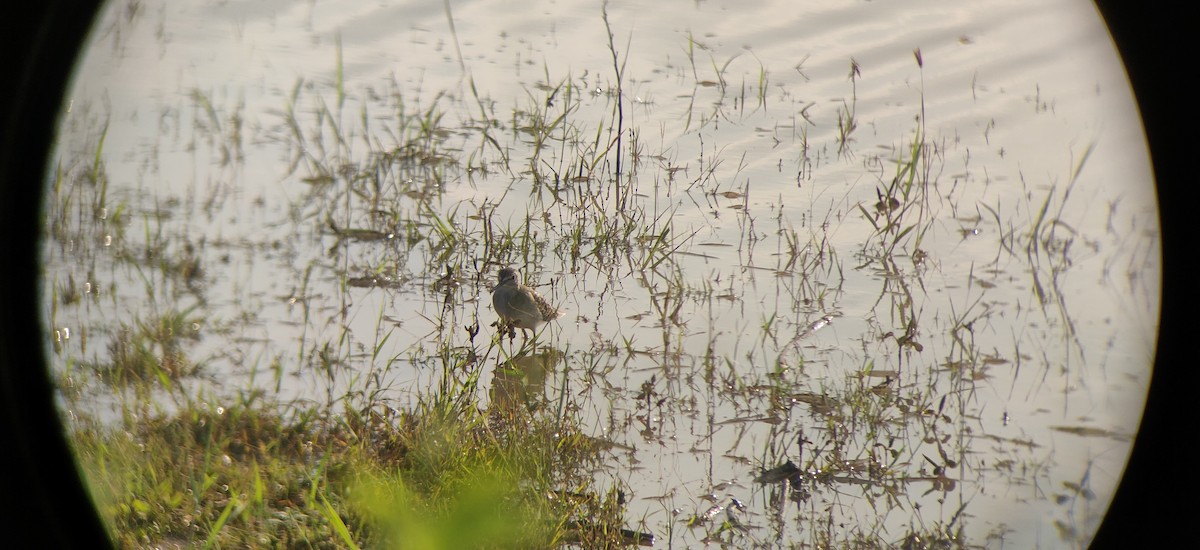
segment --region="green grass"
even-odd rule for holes
[[[106,121],[82,149],[58,162],[45,226],[50,248],[87,243],[65,260],[87,268],[48,275],[49,309],[71,437],[100,509],[118,546],[524,548],[628,546],[637,521],[666,526],[670,547],[704,540],[733,547],[771,546],[780,530],[798,531],[810,547],[962,546],[964,519],[912,514],[927,493],[952,502],[970,460],[971,398],[988,362],[974,331],[992,312],[969,278],[964,308],[929,313],[921,270],[927,237],[938,225],[938,153],[925,128],[923,89],[919,120],[877,164],[876,206],[849,194],[825,212],[808,209],[795,221],[779,205],[806,197],[772,196],[746,174],[755,161],[714,139],[712,127],[775,108],[771,73],[760,61],[737,92],[738,54],[724,60],[689,33],[685,50],[693,93],[678,125],[699,147],[681,163],[669,143],[657,152],[635,115],[625,72],[630,43],[620,50],[606,15],[607,49],[599,94],[543,66],[542,80],[511,106],[482,95],[464,62],[462,89],[421,96],[392,81],[369,100],[346,88],[340,37],[335,44],[335,80],[327,89],[297,80],[270,134],[287,156],[279,174],[289,234],[312,234],[321,247],[268,299],[288,302],[300,327],[262,357],[236,353],[254,339],[237,331],[260,320],[217,318],[208,292],[237,275],[214,250],[258,256],[296,254],[287,242],[214,244],[172,224],[181,199],[155,196],[135,212],[106,174]],[[669,447],[680,434],[697,436],[696,455],[708,462],[742,460],[731,484],[780,509],[793,503],[799,520],[785,525],[772,511],[741,519],[736,505],[708,515],[709,501],[654,517],[627,518],[624,479],[630,469],[595,432],[644,436],[644,444]],[[489,326],[488,296],[498,266],[515,266],[556,299],[596,291],[596,310],[571,312],[593,336],[585,345],[559,343],[546,328],[539,346],[507,340]],[[1091,152],[1074,163],[1069,183],[1021,205],[1028,221],[1002,230],[1001,251],[1062,267],[1074,232],[1061,212]],[[812,171],[835,146],[840,160],[853,159],[861,123],[855,102],[862,68],[852,59],[846,97],[835,109],[829,144],[810,142],[809,103],[790,115],[797,186],[816,195]],[[849,270],[878,275],[878,294],[862,313],[865,333],[840,335],[864,360],[835,371],[813,327],[843,323],[839,305]],[[243,108],[194,90],[195,133],[216,166],[241,162]],[[145,302],[66,333],[67,318],[119,301],[96,280],[107,272],[130,273],[127,295]],[[750,485],[743,474],[792,461],[802,472],[787,485]],[[843,223],[870,224],[852,267],[835,243]],[[847,524],[838,498],[864,500],[878,516]],[[225,182],[197,192],[204,210],[218,210],[232,188]],[[317,386],[309,400],[278,401],[285,383]],[[704,449],[720,430],[737,430],[738,449]],[[209,390],[215,358],[234,371],[228,386]],[[736,242],[716,242],[718,214],[737,223]],[[116,415],[90,409],[95,395],[112,398]],[[906,530],[884,525],[889,514],[915,517]],[[736,245],[736,263],[704,252]],[[984,206],[1002,228],[1002,205]],[[713,110],[692,111],[717,95]],[[644,500],[692,497],[638,494]],[[383,294],[375,309],[356,307]]]
[[[607,532],[618,533],[622,522],[619,508],[596,515],[605,499],[587,492],[591,483],[584,467],[596,460],[596,447],[565,419],[549,414],[483,412],[463,385],[454,393],[430,395],[412,410],[396,411],[384,407],[333,416],[321,408],[271,402],[256,392],[227,407],[210,405],[215,399],[197,396],[176,412],[128,415],[120,427],[79,419],[70,430],[81,466],[117,546],[132,547],[175,541],[219,547],[332,546],[443,548],[519,548],[556,546],[574,523],[586,518],[590,525],[608,525]],[[586,496],[578,500],[555,497],[564,491]],[[605,546],[603,539],[591,539],[587,547]]]

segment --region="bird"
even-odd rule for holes
[[[517,273],[514,269],[506,267],[498,271],[498,284],[493,291],[493,306],[500,318],[502,331],[506,326],[511,339],[515,334],[514,328],[520,328],[527,337],[526,331],[534,330],[543,323],[560,317],[561,312],[531,288],[518,282]]]

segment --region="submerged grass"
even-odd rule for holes
[[[224,338],[210,328],[203,298],[192,306],[117,325],[105,350],[63,375],[75,449],[117,546],[201,545],[205,547],[322,547],[511,548],[554,547],[568,542],[585,547],[614,547],[629,538],[615,493],[596,489],[587,468],[598,460],[598,446],[580,433],[569,401],[555,408],[487,407],[479,394],[478,375],[499,349],[495,340],[485,346],[436,346],[432,354],[413,348],[413,364],[435,363],[443,375],[437,387],[418,393],[415,405],[391,406],[386,376],[395,360],[382,351],[393,333],[381,311],[366,373],[351,374],[347,386],[319,403],[273,401],[260,389],[241,389],[230,405],[216,405],[229,399],[203,391],[204,361],[194,358],[202,336]],[[330,232],[340,249],[375,242],[394,243],[400,257],[426,250],[428,266],[447,266],[444,288],[449,306],[477,244],[486,241],[491,265],[519,258],[527,265],[541,264],[544,248],[543,220],[527,217],[514,227],[503,227],[485,204],[474,218],[458,205],[444,211],[434,196],[456,161],[439,150],[442,113],[436,105],[408,111],[397,94],[395,126],[381,128],[394,142],[351,139],[351,126],[339,120],[345,93],[338,82],[337,113],[318,100],[311,130],[297,117],[298,85],[284,113],[284,134],[293,146],[292,168],[305,170],[309,194],[296,216]],[[199,266],[203,252],[164,228],[172,202],[144,218],[141,244],[121,240],[112,258],[135,275],[148,303],[178,303],[159,287],[192,288],[199,297],[213,276]],[[94,163],[59,174],[50,233],[61,243],[89,230],[106,200],[106,175],[98,144]],[[272,386],[277,394],[285,372],[310,372],[331,383],[350,371],[352,340],[346,331],[329,341],[303,333],[295,359],[274,358]],[[408,277],[396,264],[371,266],[368,279],[347,280],[355,286],[401,285]],[[51,288],[54,311],[81,303],[79,286],[70,275]],[[229,138],[217,106],[198,93],[205,132]],[[115,389],[117,418],[89,413],[88,397]],[[291,297],[309,319],[313,266],[308,266]],[[88,216],[76,216],[71,207],[87,197]],[[440,318],[438,331],[451,331],[455,322]],[[565,120],[561,117],[538,131],[543,136]],[[363,133],[370,118],[363,107]],[[503,157],[492,168],[504,169]]]
[[[629,529],[631,521],[661,525],[672,546],[700,543],[769,547],[783,539],[815,547],[965,547],[962,485],[973,475],[971,397],[987,363],[972,325],[989,314],[978,294],[948,320],[925,311],[922,272],[927,234],[936,229],[938,152],[926,132],[923,90],[918,125],[889,156],[895,172],[880,171],[875,203],[802,213],[799,222],[764,200],[743,171],[755,159],[727,163],[726,147],[705,137],[716,121],[742,122],[749,93],[768,111],[769,71],[759,62],[756,82],[726,105],[736,54],[723,63],[689,32],[686,53],[694,85],[720,97],[694,121],[692,105],[678,122],[697,157],[681,164],[669,144],[654,152],[635,120],[625,72],[630,45],[619,51],[605,10],[610,88],[587,89],[570,73],[558,79],[550,72],[506,115],[480,93],[459,54],[468,93],[404,94],[397,83],[372,100],[347,91],[338,38],[333,102],[298,81],[269,133],[286,155],[283,238],[237,245],[256,255],[277,255],[292,277],[281,291],[299,329],[286,332],[288,350],[256,358],[239,331],[260,322],[252,305],[238,304],[238,320],[215,319],[207,297],[232,261],[169,222],[180,206],[170,197],[135,215],[107,185],[101,129],[77,166],[60,162],[47,229],[55,247],[116,236],[113,255],[81,254],[109,271],[128,269],[150,311],[120,311],[89,352],[66,343],[57,317],[100,302],[70,273],[53,277],[50,308],[75,447],[116,543],[126,547],[185,545],[216,547],[610,548],[649,543],[651,535]],[[595,306],[570,313],[588,339],[562,343],[550,328],[519,344],[489,328],[488,296],[498,266],[514,266],[553,300]],[[823,337],[845,314],[839,310],[847,271],[833,235],[855,210],[871,225],[854,269],[878,273],[878,296],[860,319],[868,328],[851,349],[831,349]],[[667,495],[625,495],[641,460],[700,455],[708,476]],[[1012,255],[1062,259],[1070,238],[1048,195],[1026,230],[1009,230],[1001,242]],[[197,126],[218,165],[241,160],[240,103],[228,116],[212,98],[195,91]],[[810,142],[809,103],[792,116],[797,186],[810,184],[827,145]],[[860,123],[855,102],[862,69],[852,58],[849,95],[835,111],[837,157],[851,160]],[[115,418],[88,413],[88,397],[112,393],[117,401]],[[630,497],[662,504],[662,514],[626,520]],[[295,381],[313,387],[306,399],[275,400]],[[215,391],[205,382],[226,372],[251,376]],[[140,216],[140,235],[106,230],[131,216]],[[738,243],[720,242],[718,224],[733,219]],[[714,80],[702,79],[696,56],[707,50]],[[862,359],[843,371],[829,368],[838,353]],[[254,384],[260,361],[269,363],[269,390]],[[765,207],[775,211],[765,232],[757,216]],[[1063,203],[1091,150],[1076,164]],[[755,498],[749,503],[730,495],[745,489]],[[301,241],[320,252],[301,254]]]

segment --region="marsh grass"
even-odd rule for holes
[[[973,393],[997,360],[976,334],[993,314],[972,274],[949,312],[928,312],[923,272],[938,259],[925,249],[944,203],[936,191],[945,147],[926,133],[923,80],[918,123],[881,159],[864,159],[878,179],[873,200],[861,185],[823,210],[784,209],[792,195],[769,200],[747,173],[755,160],[730,150],[714,127],[742,124],[777,107],[769,70],[759,61],[737,91],[737,71],[750,57],[722,58],[688,32],[685,50],[692,91],[676,123],[683,137],[657,147],[638,124],[628,67],[632,38],[619,47],[605,7],[605,70],[594,89],[569,71],[560,77],[543,64],[541,81],[508,106],[483,95],[459,53],[460,89],[424,94],[388,81],[382,93],[348,90],[339,36],[332,85],[297,81],[262,134],[281,152],[282,237],[235,246],[286,258],[281,300],[292,310],[275,351],[255,356],[247,328],[259,322],[253,305],[237,304],[238,319],[218,319],[210,299],[230,261],[213,252],[218,245],[171,224],[181,205],[173,196],[132,206],[109,185],[103,123],[86,148],[63,155],[52,182],[47,247],[69,250],[87,270],[53,274],[48,294],[72,438],[100,508],[120,546],[295,547],[551,548],[608,548],[647,543],[652,525],[673,546],[704,543],[767,548],[782,540],[815,547],[967,547],[964,486],[988,468],[971,447],[978,412]],[[1003,251],[1036,265],[1051,265],[1049,284],[1033,275],[1048,308],[1075,235],[1062,210],[1091,152],[1077,161],[1067,186],[1024,204],[1028,225],[1008,225],[999,205],[992,209]],[[829,133],[812,132],[815,101],[793,103],[791,135],[774,131],[773,139],[794,149],[797,188],[823,199],[813,174],[836,144],[838,161],[855,160],[862,68],[852,58],[846,99],[838,100]],[[487,303],[500,266],[513,266],[554,303],[575,306],[568,316],[520,343],[503,336]],[[191,96],[199,157],[222,167],[244,161],[243,108],[195,90]],[[121,301],[152,305],[115,313],[110,324],[69,335],[59,317],[119,300],[100,286],[92,266],[130,275]],[[671,494],[646,494],[647,461],[684,457],[708,468]],[[879,288],[856,318],[840,310],[848,278],[866,273]],[[838,231],[860,222],[870,226],[856,254],[835,245]],[[236,186],[224,181],[206,189],[208,209],[219,210]],[[117,415],[88,412],[89,396],[115,394]],[[1022,441],[998,441],[1015,457]],[[303,385],[303,397],[289,397],[288,384]]]
[[[838,150],[838,155],[848,155],[851,151],[850,146],[852,135],[859,126],[855,115],[857,103],[857,80],[861,75],[861,69],[857,61],[851,58],[851,67],[847,78],[851,83],[851,98],[848,104],[843,98],[841,102],[842,106],[837,110]]]
[[[683,259],[692,254],[701,229],[676,223],[676,209],[636,200],[638,161],[624,149],[621,130],[610,134],[575,126],[575,96],[566,78],[515,116],[514,139],[530,139],[530,172],[548,169],[552,177],[535,177],[530,198],[545,211],[511,215],[509,191],[480,203],[444,203],[441,192],[471,164],[456,162],[438,102],[411,109],[397,93],[390,98],[392,118],[376,122],[363,106],[356,126],[335,110],[296,89],[284,111],[283,134],[305,193],[295,201],[294,218],[333,238],[331,253],[346,262],[343,292],[428,286],[438,298],[437,310],[418,312],[431,337],[399,353],[388,351],[399,332],[382,309],[376,314],[374,339],[363,342],[341,326],[332,335],[303,333],[294,359],[277,358],[273,367],[276,392],[285,370],[305,373],[327,388],[323,401],[274,402],[261,390],[243,390],[227,407],[193,383],[202,361],[192,360],[189,328],[204,322],[198,306],[118,329],[105,360],[88,364],[102,384],[154,388],[174,396],[170,411],[144,405],[153,391],[127,392],[116,426],[78,414],[72,430],[81,462],[118,545],[141,546],[176,541],[218,546],[386,547],[399,541],[427,548],[500,547],[613,547],[646,542],[649,535],[625,523],[626,496],[616,486],[600,487],[593,476],[612,444],[584,435],[579,411],[586,410],[565,368],[557,397],[542,396],[537,383],[509,386],[521,398],[482,400],[483,369],[494,368],[493,381],[548,377],[562,363],[581,366],[587,380],[601,385],[620,362],[648,356],[663,361],[665,385],[645,384],[634,402],[646,435],[662,431],[648,416],[670,414],[694,400],[679,394],[692,355],[685,347],[696,305],[738,299],[736,291],[685,275]],[[774,379],[740,371],[740,357],[711,352],[719,346],[709,341],[699,376],[719,400],[744,403],[747,424],[765,420],[787,424],[798,405],[814,414],[810,447],[798,460],[804,472],[786,493],[794,503],[838,487],[867,486],[880,507],[899,508],[908,484],[924,482],[948,491],[945,474],[915,475],[910,471],[927,453],[896,433],[922,418],[934,419],[931,390],[902,392],[893,377],[875,383],[869,370],[810,393],[800,389],[806,367],[802,352],[774,362]],[[660,340],[652,342],[633,335],[578,353],[505,342],[496,331],[477,339],[486,323],[479,312],[464,314],[468,289],[487,290],[497,265],[546,266],[554,257],[583,270],[631,274],[647,292],[647,315]],[[795,303],[783,318],[763,322],[785,337],[797,315],[826,305],[829,280],[843,280],[840,256],[821,229],[801,232],[780,216],[776,273],[801,275]],[[201,288],[211,275],[166,231],[147,222],[142,236],[160,276],[146,279],[145,294],[155,294],[158,277]],[[690,185],[712,199],[740,200],[747,255],[760,238],[749,212],[751,186],[721,193],[722,149],[702,150],[699,173]],[[721,512],[696,511],[704,539],[733,545],[761,536],[745,526],[744,505],[723,506]],[[391,372],[401,362],[437,375],[407,406],[392,405]],[[892,191],[909,200],[917,187],[918,157],[902,160]],[[884,257],[913,229],[900,229],[905,210],[878,228]],[[308,319],[315,265],[309,263],[293,295]],[[505,174],[508,158],[476,148],[472,163]],[[787,458],[789,445],[771,441],[760,459],[764,466]],[[621,122],[620,91],[597,126]],[[814,543],[839,545],[848,539],[827,529],[814,531]],[[771,337],[745,350],[748,358],[769,357]],[[864,540],[880,536],[881,524],[870,524],[851,534]],[[308,99],[312,116],[299,118],[296,107]],[[68,282],[58,288],[64,297],[75,295]],[[537,195],[553,180],[549,201]],[[932,462],[945,469],[941,451]],[[614,48],[614,72],[622,70]]]
[[[506,547],[554,547],[582,517],[591,525],[610,525],[588,535],[600,547],[605,529],[619,539],[620,510],[597,513],[605,498],[586,491],[589,484],[575,465],[594,455],[593,446],[572,427],[554,418],[486,417],[467,393],[431,396],[412,411],[370,410],[332,417],[313,408],[269,402],[257,392],[226,408],[197,397],[193,405],[168,415],[153,414],[127,420],[124,431],[77,420],[73,435],[80,461],[102,514],[109,519],[114,542],[123,547],[175,541],[205,541],[205,546],[391,546],[400,541],[423,548]],[[579,497],[573,500],[555,497],[564,486]]]
[[[479,401],[478,377],[483,364],[501,350],[495,340],[480,351],[471,346],[440,346],[432,357],[412,357],[414,364],[434,360],[443,374],[440,384],[403,411],[386,405],[386,374],[396,360],[383,352],[392,336],[381,311],[367,372],[351,375],[345,395],[328,394],[323,403],[271,401],[262,390],[246,390],[229,406],[215,405],[225,400],[197,389],[204,362],[193,357],[200,338],[221,335],[203,330],[205,309],[198,304],[115,327],[104,354],[77,365],[68,383],[93,385],[70,393],[75,447],[115,542],[122,547],[202,542],[205,547],[317,546],[375,546],[414,541],[427,548],[496,547],[551,547],[569,539],[590,548],[621,544],[623,525],[615,494],[596,493],[583,467],[596,459],[596,448],[562,406],[534,415],[521,408],[487,410]],[[527,218],[519,226],[500,230],[489,212],[472,221],[461,209],[440,210],[423,185],[438,186],[451,160],[437,150],[440,114],[431,107],[415,112],[398,109],[393,144],[351,139],[337,115],[318,100],[311,130],[294,117],[294,102],[284,123],[297,143],[291,166],[306,166],[309,193],[334,200],[305,199],[322,207],[302,215],[336,236],[338,249],[351,249],[376,242],[395,244],[401,256],[428,249],[430,264],[472,266],[464,258],[482,236],[497,256],[540,263],[537,221]],[[147,216],[139,244],[120,240],[118,247],[142,247],[140,252],[113,255],[141,278],[144,295],[154,304],[163,287],[203,287],[210,276],[200,265],[201,252],[188,243],[183,246],[162,225],[167,216]],[[98,144],[92,166],[59,173],[55,187],[56,216],[47,224],[60,243],[105,222],[105,173]],[[307,365],[325,379],[339,379],[351,363],[345,338],[301,343],[294,364]],[[90,416],[82,405],[89,394],[107,387],[133,389],[118,392],[119,421]],[[54,308],[79,304],[82,292],[71,274],[50,289]],[[214,132],[229,135],[216,127],[217,109],[201,95],[195,95]],[[404,280],[384,262],[369,271],[384,280]],[[304,305],[312,282],[307,276],[295,294]],[[273,367],[276,393],[284,371],[277,358]],[[89,206],[86,217],[71,211],[81,197]],[[447,269],[445,291],[453,295],[454,270]],[[175,404],[169,408],[149,405],[165,395]]]

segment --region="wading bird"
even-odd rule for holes
[[[510,339],[514,337],[516,328],[520,328],[527,337],[526,331],[535,331],[540,324],[557,318],[562,313],[534,290],[518,282],[517,273],[514,269],[506,267],[499,270],[498,277],[499,283],[493,291],[493,306],[500,318],[500,330],[508,332]]]

